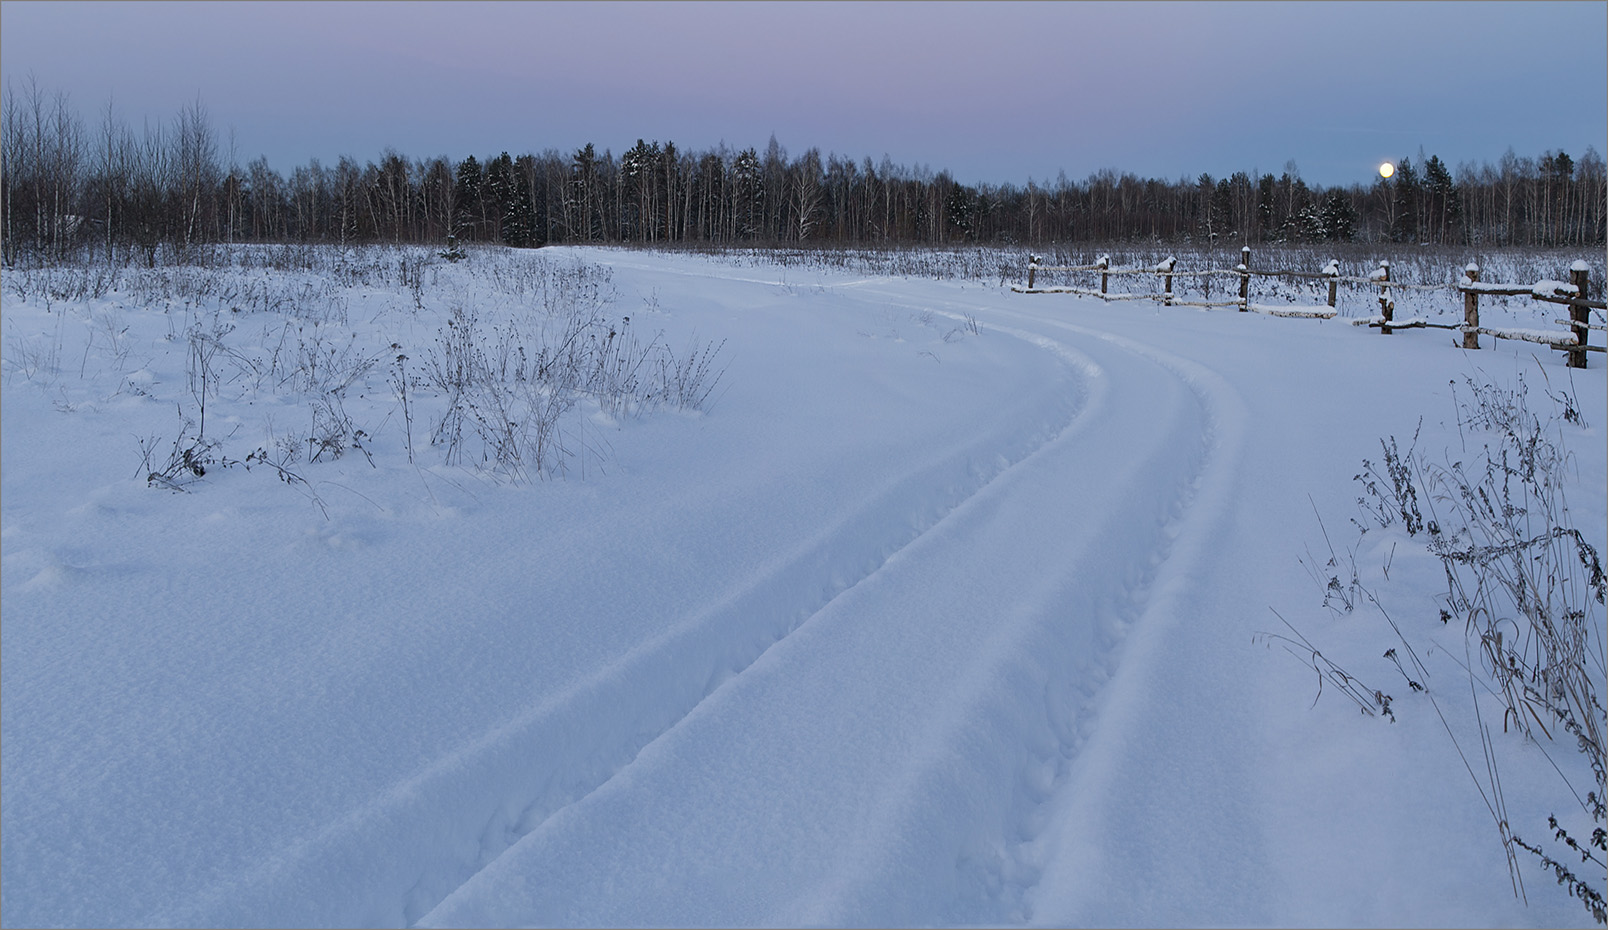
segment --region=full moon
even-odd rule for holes
[[[1385,162],[1380,165],[1378,170],[1381,177],[1388,179],[1394,174],[1394,168],[1393,164],[1389,162]]]

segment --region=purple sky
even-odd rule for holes
[[[0,5],[0,75],[15,88],[31,73],[47,91],[64,91],[91,128],[110,95],[124,122],[167,121],[200,95],[226,151],[232,126],[241,165],[262,154],[282,173],[315,157],[329,165],[344,153],[366,163],[390,145],[410,158],[574,149],[589,141],[620,154],[640,137],[690,149],[764,147],[771,133],[795,157],[806,149],[949,170],[963,182],[1080,179],[1102,168],[1171,179],[1255,169],[1276,174],[1292,159],[1310,184],[1369,183],[1380,160],[1435,153],[1448,163],[1496,161],[1510,145],[1522,157],[1551,149],[1608,151],[1608,4],[1600,2],[1253,3],[299,3],[72,3],[7,1]]]

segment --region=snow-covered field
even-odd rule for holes
[[[5,272],[0,510],[0,916],[7,925],[1591,925],[1590,916],[1522,849],[1517,897],[1497,827],[1478,721],[1489,731],[1509,823],[1528,843],[1550,842],[1549,813],[1586,838],[1592,773],[1565,732],[1528,741],[1471,682],[1463,623],[1440,620],[1447,575],[1419,536],[1369,518],[1357,476],[1390,436],[1428,464],[1470,461],[1493,439],[1474,390],[1522,392],[1549,442],[1565,449],[1561,516],[1600,554],[1608,534],[1608,397],[1601,354],[1576,372],[1544,346],[1488,339],[1468,353],[1445,330],[1379,331],[1328,321],[1012,293],[996,279],[895,276],[873,268],[581,248],[477,252],[452,265],[424,250],[256,251],[252,268],[120,273]],[[1289,641],[1299,635],[1393,706],[1368,716]],[[1548,328],[1557,308],[1493,301],[1490,325]],[[1586,612],[1586,664],[1602,681],[1603,607],[1571,592]],[[1383,654],[1407,644],[1424,663],[1410,677]],[[1411,315],[1461,315],[1455,295]]]

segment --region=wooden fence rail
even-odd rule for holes
[[[1093,265],[1055,266],[1041,264],[1038,255],[1029,255],[1026,288],[1013,285],[1012,290],[1021,293],[1065,293],[1097,297],[1107,301],[1151,299],[1168,306],[1235,307],[1241,312],[1258,312],[1274,316],[1327,319],[1335,317],[1338,285],[1344,283],[1378,287],[1379,314],[1350,321],[1355,325],[1374,327],[1387,336],[1400,329],[1433,328],[1461,331],[1464,349],[1478,349],[1480,335],[1545,344],[1568,353],[1568,367],[1587,368],[1587,353],[1608,351],[1605,347],[1587,343],[1590,331],[1608,331],[1608,324],[1590,321],[1590,311],[1608,311],[1608,301],[1589,298],[1589,267],[1583,260],[1572,263],[1569,282],[1544,280],[1528,286],[1479,281],[1479,266],[1470,262],[1455,285],[1415,285],[1392,281],[1390,263],[1382,260],[1378,269],[1366,277],[1341,276],[1337,261],[1332,260],[1319,272],[1250,269],[1250,247],[1241,249],[1241,262],[1233,269],[1178,270],[1173,256],[1150,268],[1113,268],[1104,254]],[[1483,327],[1479,319],[1479,296],[1522,296],[1570,307],[1570,319],[1552,321],[1568,328],[1564,332]],[[1327,306],[1283,307],[1251,303],[1249,282],[1253,276],[1326,281],[1328,285]],[[1422,318],[1395,320],[1393,291],[1459,291],[1464,297],[1464,323],[1458,324],[1435,323]],[[1238,299],[1190,301],[1175,298],[1172,287],[1173,278],[1231,276],[1240,280]],[[1099,290],[1067,286],[1037,287],[1036,281],[1039,272],[1100,273]],[[1109,293],[1110,276],[1145,276],[1162,278],[1162,291],[1158,294]]]

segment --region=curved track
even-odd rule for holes
[[[1112,678],[1142,676],[1146,650],[1184,608],[1182,579],[1194,570],[1217,520],[1224,472],[1236,452],[1243,416],[1234,393],[1197,366],[1115,339],[997,309],[983,318],[992,330],[1056,354],[1074,373],[1083,399],[1070,423],[984,483],[866,574],[811,611],[798,626],[671,723],[592,792],[541,819],[422,917],[424,925],[583,924],[794,924],[986,922],[1026,920],[1043,860],[1034,849],[1051,795],[1077,790],[1079,752],[1101,729],[1102,694]],[[855,291],[856,300],[898,299],[873,286]],[[854,545],[849,534],[822,545]]]

